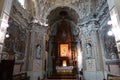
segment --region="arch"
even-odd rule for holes
[[[80,33],[76,30],[78,30],[78,27],[73,21],[65,19],[66,22],[70,24],[71,29],[73,29],[72,32],[75,36],[76,33],[76,35]],[[51,25],[51,30],[52,32],[55,28],[56,30],[57,24],[58,24],[63,20],[59,20],[55,22]],[[74,31],[74,32],[73,33],[73,31]],[[54,33],[53,32],[53,34],[54,34]]]
[[[60,5],[55,5],[51,7],[50,7],[46,13],[45,15],[45,19],[48,19],[48,17],[52,11],[54,11],[56,8],[61,7],[61,8],[66,7],[70,8],[76,12],[79,17],[80,20],[80,17],[79,10],[75,7],[71,5],[62,6]]]

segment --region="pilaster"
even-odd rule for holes
[[[38,23],[32,23],[31,26],[31,32],[30,30],[31,34],[31,39],[29,44],[31,44],[30,47],[30,51],[29,66],[28,75],[31,76],[31,80],[38,80],[38,78],[43,79],[45,75],[45,70],[46,66],[45,68],[46,62],[45,63],[46,59],[46,55],[47,55],[45,48],[46,44],[45,46],[46,40],[46,28]]]
[[[99,80],[103,80],[103,73],[101,69],[101,65],[102,65],[100,61],[101,61],[100,58],[101,57],[103,56],[100,56],[99,43],[98,39],[99,40],[98,36],[99,38],[98,33],[98,28],[99,26],[97,24],[97,19],[91,18],[93,19],[90,19],[80,26],[80,30],[82,38],[81,36],[81,40],[82,44],[83,58],[83,68],[85,80],[97,80],[99,77]],[[93,76],[91,79],[90,76]]]

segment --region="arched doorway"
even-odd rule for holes
[[[72,9],[68,7],[59,7],[51,11],[50,15],[48,15],[48,22],[50,26],[51,33],[49,41],[49,45],[48,58],[48,75],[49,77],[53,76],[59,78],[63,78],[61,77],[65,78],[65,76],[69,77],[68,76],[72,78],[76,78],[76,74],[77,74],[79,70],[78,62],[79,58],[78,60],[79,51],[80,52],[78,48],[80,48],[80,45],[77,44],[80,44],[79,35],[79,30],[76,25],[78,21],[79,18],[76,12]]]

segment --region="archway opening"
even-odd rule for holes
[[[79,34],[79,30],[77,26],[78,20],[79,22],[79,17],[75,10],[72,9],[68,7],[57,7],[57,8],[51,11],[47,18],[48,18],[48,23],[50,27],[51,34],[50,35],[49,42],[48,59],[48,76],[53,77],[53,75],[57,76],[57,78],[61,78],[61,77],[65,78],[65,76],[71,75],[68,77],[75,78],[76,78],[76,74],[78,73],[78,60],[81,60],[79,59],[78,58],[79,52],[80,52],[78,48],[82,48],[77,44],[80,44]]]
[[[48,23],[50,26],[54,24],[55,22],[60,20],[64,18],[65,19],[72,21],[73,21],[76,25],[79,20],[79,16],[77,12],[73,9],[69,7],[63,6],[65,7],[61,6],[63,7],[58,7],[52,10],[47,17],[48,21]]]

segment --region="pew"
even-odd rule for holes
[[[27,76],[27,73],[18,73],[20,74],[13,75],[13,80],[29,80],[30,78],[31,77]]]

